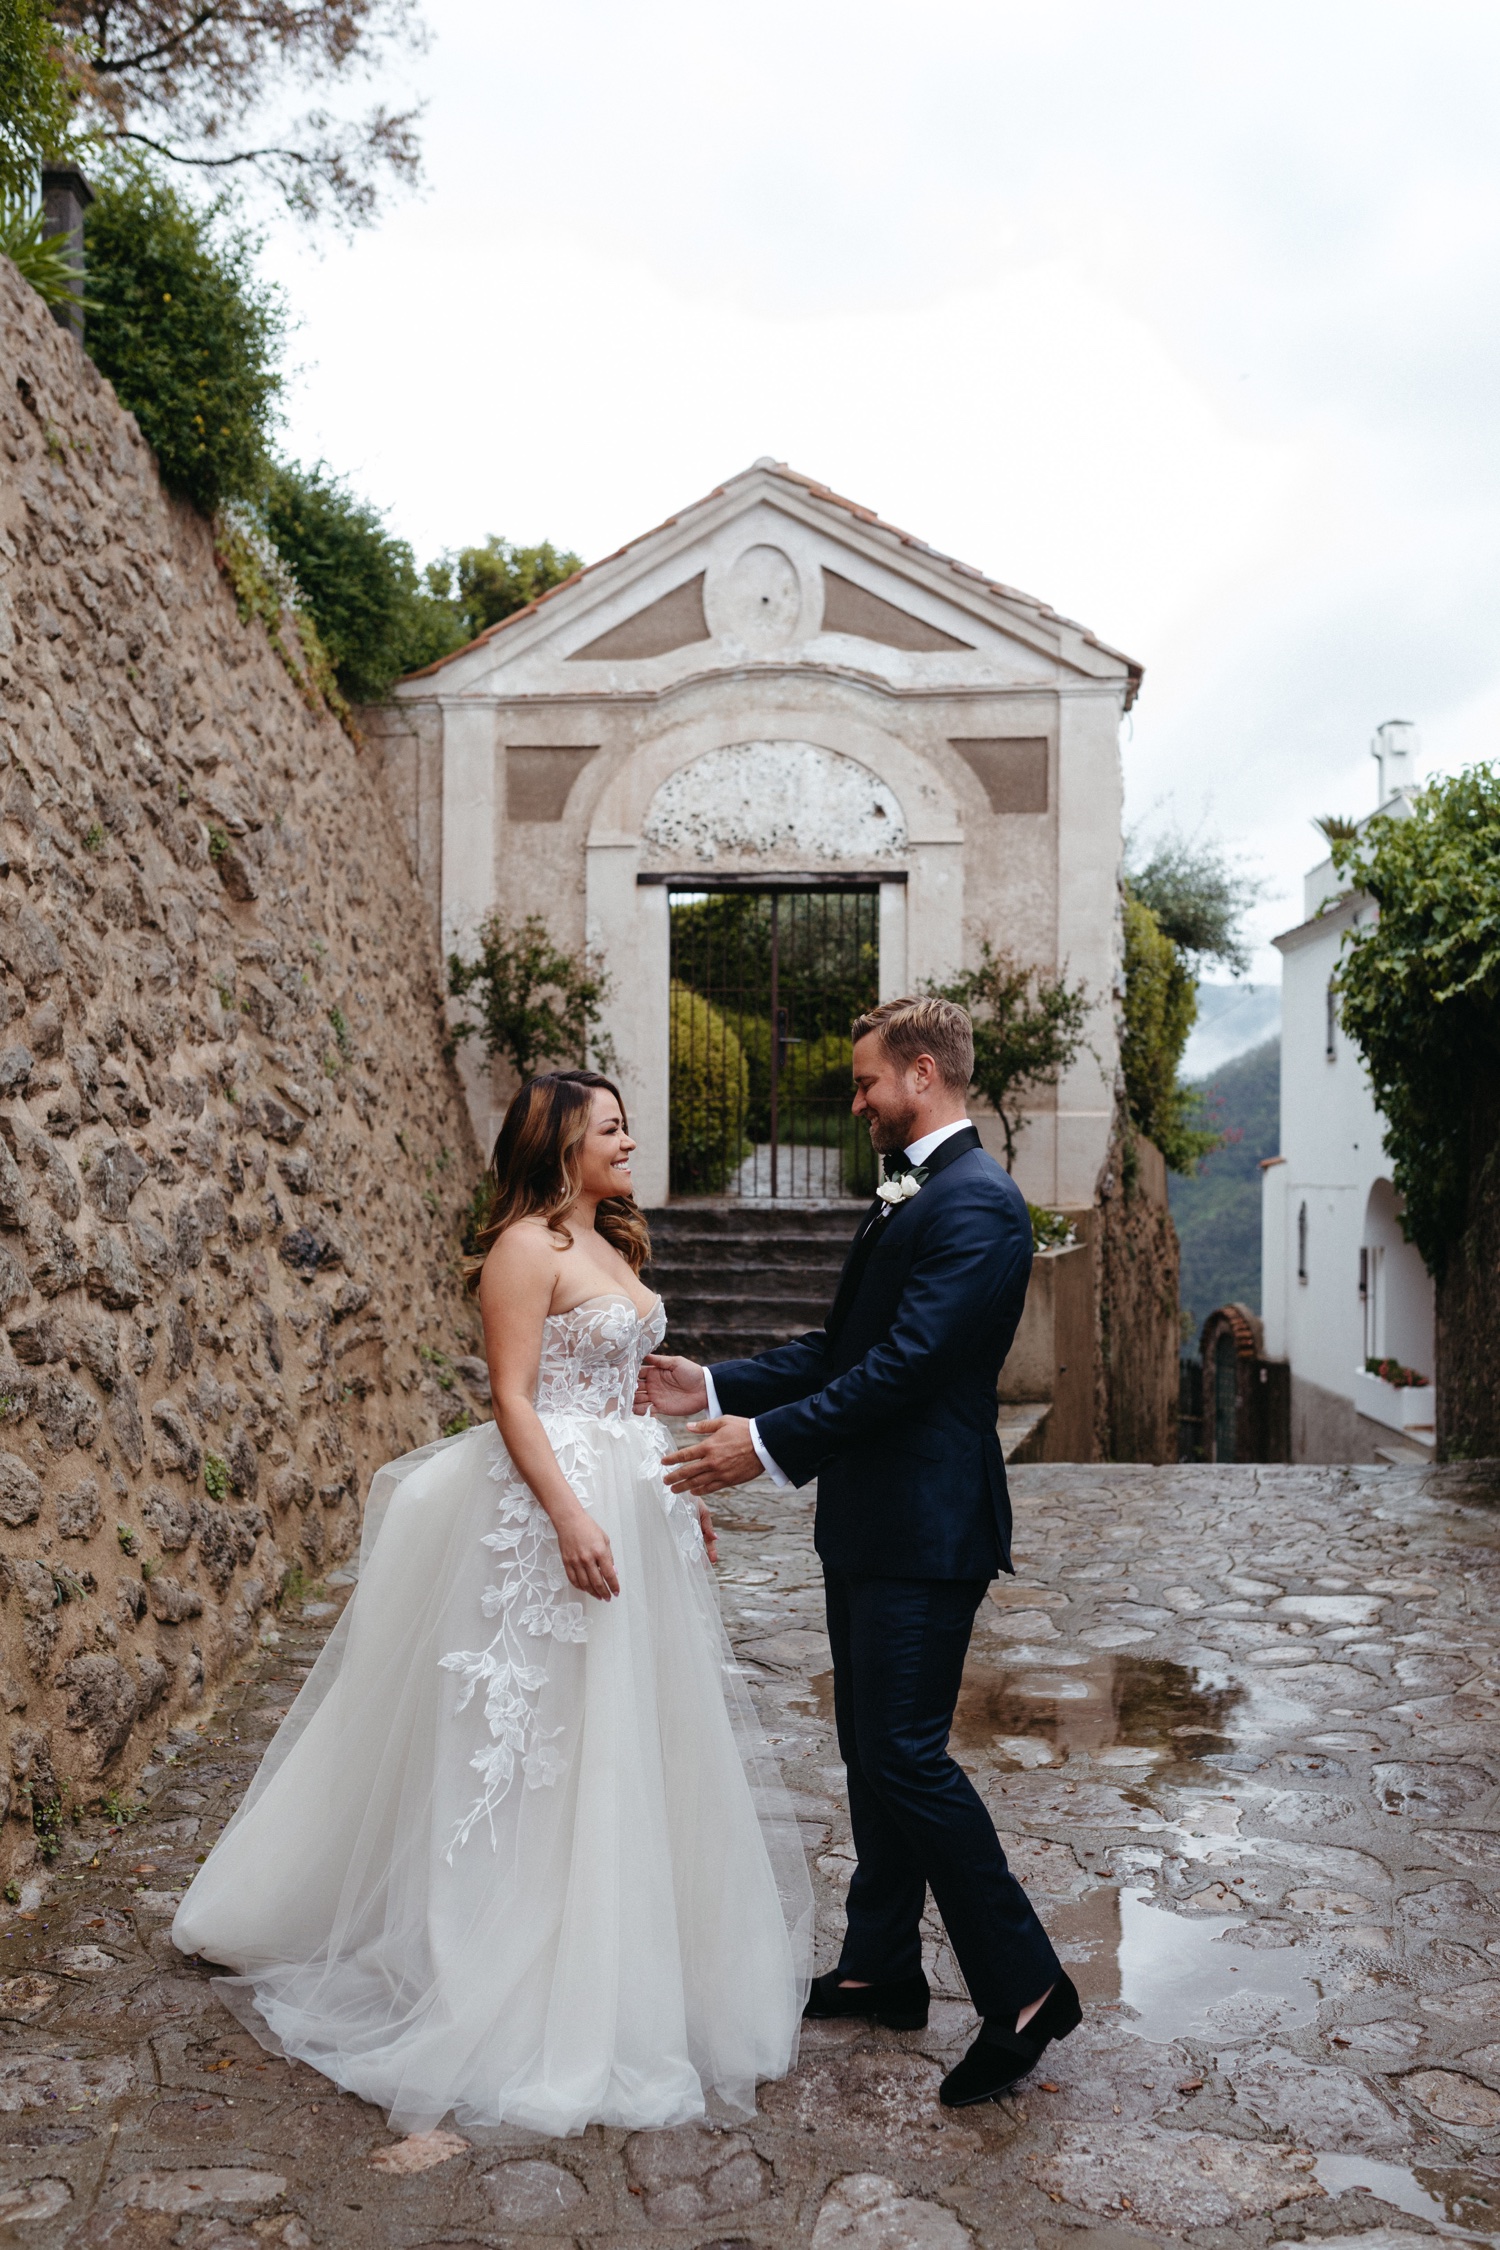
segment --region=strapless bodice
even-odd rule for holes
[[[539,1413],[568,1412],[603,1418],[630,1417],[643,1360],[665,1337],[666,1317],[660,1297],[644,1316],[622,1292],[601,1293],[546,1319],[534,1401]]]

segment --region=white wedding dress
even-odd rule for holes
[[[708,2094],[739,2119],[754,2114],[756,2081],[785,2074],[794,2058],[810,1963],[812,1897],[794,1815],[725,1636],[694,1506],[666,1490],[659,1462],[669,1440],[657,1421],[631,1413],[640,1363],[665,1332],[660,1303],[643,1319],[627,1298],[608,1294],[547,1320],[535,1403],[565,1476],[609,1535],[622,1592],[604,1604],[568,1586],[550,1520],[520,1478],[493,1423],[415,1451],[377,1472],[368,1502],[358,1588],[264,1759],[253,1786],[181,1903],[172,1930],[177,1947],[235,1971],[215,1988],[265,2047],[296,2057],[385,2110],[399,2130],[509,2122],[545,2133],[668,2126],[704,2116]]]

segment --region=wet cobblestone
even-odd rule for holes
[[[256,2048],[166,1936],[177,1897],[236,1803],[348,1590],[336,1585],[286,1617],[208,1716],[173,1737],[129,1823],[86,1821],[0,1918],[0,2239],[132,2250],[223,2245],[662,2244],[742,2250],[808,2241],[818,2250],[1060,2250],[1085,2232],[1100,2249],[1173,2240],[1257,2250],[1315,2240],[1397,2250],[1439,2240],[1500,2241],[1500,1828],[1499,1493],[1481,1471],[1036,1468],[1015,1473],[1018,1573],[983,1607],[954,1737],[1086,1998],[1086,2023],[1010,2101],[948,2117],[935,2088],[974,2026],[939,1929],[931,1929],[932,2023],[922,2035],[811,2026],[794,2076],[766,2090],[753,2126],[550,2141],[512,2130],[401,2141],[374,2110]],[[850,1856],[808,1500],[750,1485],[724,1511],[724,1610],[795,1794],[821,1902],[820,1967],[831,1962]]]

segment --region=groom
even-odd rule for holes
[[[1022,1313],[1033,1253],[1028,1208],[1011,1178],[985,1151],[964,1110],[973,1067],[972,1027],[963,1009],[934,997],[883,1002],[853,1024],[854,1115],[866,1118],[887,1176],[855,1239],[823,1330],[754,1357],[703,1368],[684,1358],[653,1354],[645,1363],[644,1394],[658,1412],[708,1415],[690,1427],[698,1442],[666,1457],[673,1490],[703,1496],[766,1473],[781,1486],[818,1479],[815,1542],[824,1567],[838,1739],[846,1769],[856,1859],[840,1965],[813,1982],[808,2017],[869,2017],[900,2030],[925,2025],[930,1991],[921,1964],[921,1917],[930,1887],[982,2023],[978,2038],[941,2087],[944,2103],[960,2107],[1000,2095],[1082,2020],[1076,1993],[1003,1853],[983,1801],[946,1749],[974,1617],[996,1572],[1009,1570],[1010,1507],[996,1424],[997,1377]]]

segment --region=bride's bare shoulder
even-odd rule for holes
[[[480,1297],[517,1294],[550,1296],[557,1269],[559,1252],[565,1247],[542,1219],[528,1216],[514,1221],[496,1239],[486,1257],[480,1280]]]

